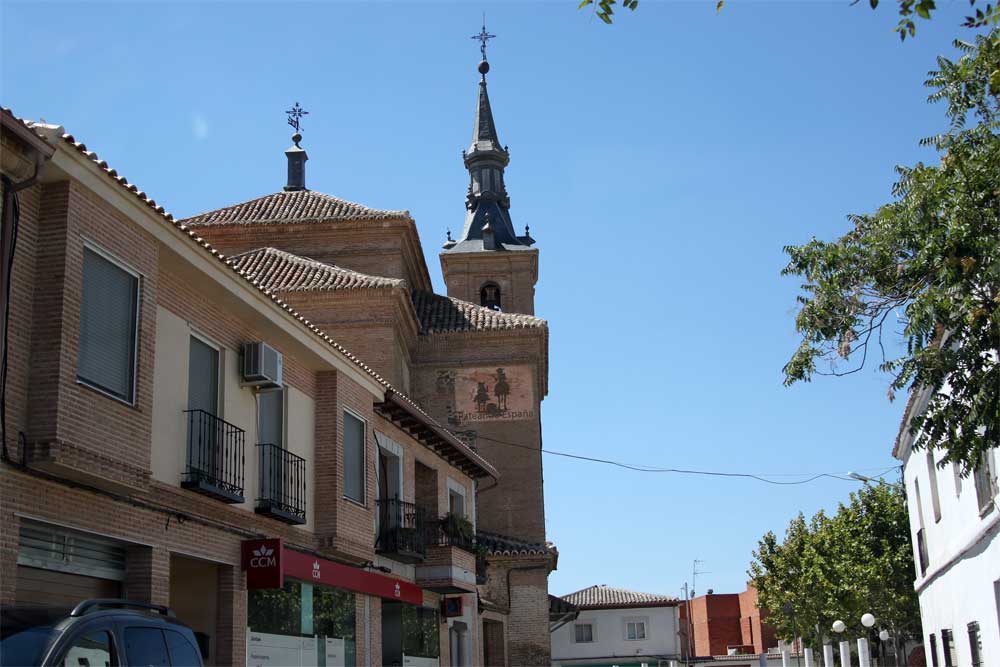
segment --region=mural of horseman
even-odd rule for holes
[[[495,377],[494,394],[497,399],[497,406],[500,411],[505,411],[508,409],[507,400],[510,393],[510,386],[503,368],[498,368]]]

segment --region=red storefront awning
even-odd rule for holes
[[[423,591],[419,586],[404,580],[367,571],[287,548],[279,538],[242,541],[242,567],[247,573],[247,586],[248,590],[283,588],[285,576],[313,583],[418,605],[423,604]]]

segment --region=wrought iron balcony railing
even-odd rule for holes
[[[921,576],[925,576],[929,565],[928,551],[923,527],[917,531],[917,542],[921,575]]]
[[[305,459],[277,445],[266,443],[257,444],[259,455],[259,496],[256,501],[255,512],[292,524],[300,525],[306,523],[306,472]]]
[[[244,455],[245,431],[203,410],[195,409],[183,411],[187,416],[187,468],[181,486],[229,503],[244,503]]]
[[[423,561],[426,555],[424,510],[416,504],[395,499],[381,499],[376,500],[378,511],[378,529],[376,537],[376,552],[388,555],[402,562],[414,563]]]

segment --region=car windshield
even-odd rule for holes
[[[0,667],[21,667],[38,665],[55,632],[55,625],[69,614],[69,609],[27,608],[0,608]]]

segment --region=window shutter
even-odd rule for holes
[[[284,389],[272,391],[264,391],[259,394],[260,428],[258,439],[259,444],[269,444],[284,448],[284,432],[283,428],[284,406]]]
[[[351,414],[344,412],[344,494],[349,498],[358,502],[364,503],[365,443],[365,423]]]
[[[218,395],[219,351],[197,338],[192,336],[190,340],[189,367],[188,408],[192,410],[200,409],[214,416],[218,416]]]
[[[138,278],[89,249],[85,249],[84,254],[78,361],[78,378],[125,400],[132,401],[134,380]]]

